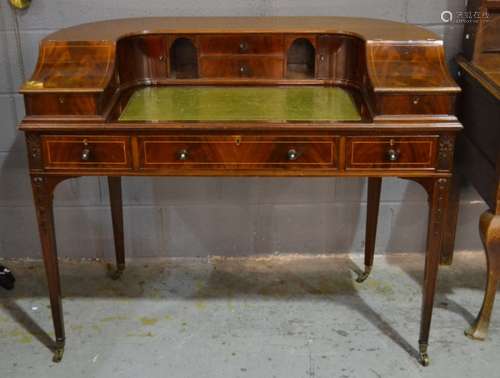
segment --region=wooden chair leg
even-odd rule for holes
[[[425,262],[424,280],[423,285],[423,295],[421,321],[419,342],[420,362],[425,366],[429,365],[428,347],[430,328],[436,287],[437,275],[438,271],[443,237],[443,233],[445,229],[445,222],[444,218],[447,211],[450,186],[450,180],[446,178],[440,178],[438,179],[428,179],[420,181],[426,186],[429,195],[429,214],[428,225],[427,248]]]
[[[55,333],[55,342],[53,360],[55,362],[61,361],[64,352],[65,336],[60,279],[57,252],[53,211],[53,193],[55,186],[66,178],[38,176],[34,175],[31,179],[40,237],[44,264],[47,277],[52,316]]]
[[[365,271],[359,275],[356,280],[359,283],[365,281],[368,277],[372,269],[374,257],[379,210],[380,204],[380,198],[382,178],[378,177],[373,178],[368,178],[367,209],[365,245]]]
[[[500,278],[500,215],[496,215],[490,211],[486,211],[480,218],[480,226],[479,224],[480,235],[485,249],[487,261],[487,280],[485,294],[482,306],[477,318],[471,328],[465,331],[466,335],[474,339],[480,340],[484,340],[487,335],[497,287],[498,282]]]
[[[120,278],[125,268],[124,236],[123,219],[122,193],[121,182],[121,177],[108,177],[108,182],[110,202],[112,218],[114,240],[116,261],[116,270],[111,273],[111,278],[116,279]]]
[[[453,258],[458,217],[460,196],[460,186],[461,178],[457,173],[452,177],[450,192],[448,209],[445,220],[445,229],[440,259],[440,265],[451,265]]]

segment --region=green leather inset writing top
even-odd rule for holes
[[[131,121],[266,121],[274,122],[289,121],[357,121],[361,120],[360,114],[352,97],[347,90],[336,87],[204,87],[145,87],[135,92],[131,97],[119,120],[124,122]]]

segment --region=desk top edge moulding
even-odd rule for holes
[[[50,35],[41,42],[38,61],[33,76],[20,88],[25,100],[26,116],[19,127],[26,133],[31,177],[56,337],[54,360],[61,360],[65,340],[52,204],[54,187],[65,179],[94,175],[108,177],[117,263],[116,279],[125,267],[120,176],[344,176],[368,178],[368,208],[365,253],[365,271],[357,280],[362,283],[372,268],[382,177],[398,177],[415,181],[425,189],[429,199],[428,235],[419,344],[420,360],[424,365],[428,363],[427,350],[438,266],[440,259],[452,172],[455,137],[462,127],[455,115],[455,100],[460,90],[448,72],[442,41],[436,34],[416,26],[389,21],[358,18],[328,17],[266,17],[260,18],[142,18],[104,21],[67,28]]]

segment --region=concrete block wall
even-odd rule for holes
[[[126,243],[128,257],[171,256],[243,255],[282,253],[320,254],[363,251],[365,212],[366,184],[364,179],[302,178],[125,178],[124,182]],[[161,15],[180,16],[206,16],[337,15],[382,18],[422,25],[442,35],[445,39],[447,55],[450,59],[460,50],[462,26],[441,24],[440,15],[442,10],[460,11],[465,7],[464,0],[263,0],[151,1],[143,2],[128,0],[35,0],[27,11],[13,11],[6,0],[0,0],[0,193],[0,257],[40,257],[40,250],[28,176],[25,146],[22,134],[16,130],[16,125],[23,117],[23,99],[16,94],[25,73],[29,76],[35,65],[39,40],[54,30],[84,22],[123,17]],[[110,216],[108,206],[106,179],[101,178],[85,178],[61,183],[56,192],[56,211],[57,237],[60,256],[95,258],[109,257],[113,254]],[[427,204],[424,192],[416,183],[387,178],[383,185],[377,253],[386,253],[407,251],[422,252],[425,247]],[[477,229],[478,216],[486,207],[471,188],[467,188],[462,199],[457,245],[458,250],[481,250]],[[20,32],[16,35],[16,23]]]

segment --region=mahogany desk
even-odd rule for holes
[[[52,204],[54,187],[65,179],[88,175],[107,176],[109,181],[118,277],[125,266],[120,176],[344,176],[369,178],[365,273],[358,278],[363,282],[372,267],[382,177],[393,176],[416,181],[424,187],[429,197],[428,241],[426,254],[419,344],[421,363],[428,364],[427,346],[444,228],[443,218],[447,212],[455,137],[461,126],[454,114],[454,102],[459,89],[448,73],[441,39],[433,33],[411,25],[379,20],[327,17],[301,17],[296,18],[150,18],[107,21],[68,28],[48,36],[41,43],[38,63],[31,79],[22,86],[27,114],[21,125],[27,141],[32,182],[56,337],[55,360],[61,360],[65,339]]]

